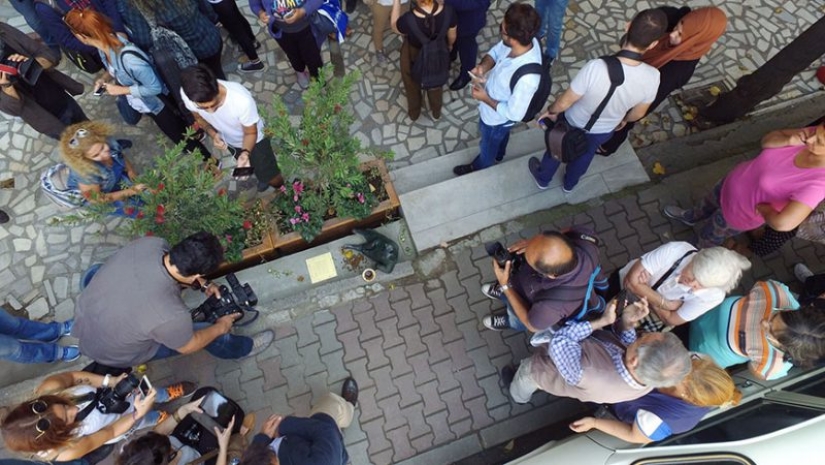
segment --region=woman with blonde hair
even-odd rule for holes
[[[112,128],[101,122],[90,121],[71,125],[65,130],[59,142],[60,155],[68,171],[66,190],[61,195],[74,196],[82,207],[89,202],[98,203],[112,203],[116,208],[115,214],[123,216],[134,216],[141,204],[140,199],[136,196],[147,187],[142,184],[133,184],[132,180],[137,176],[135,170],[123,153],[125,141],[118,141],[112,137]]]
[[[672,435],[688,431],[697,425],[704,415],[714,408],[735,405],[741,400],[741,393],[736,388],[731,376],[710,359],[693,354],[691,371],[678,386],[657,389],[639,399],[618,403],[608,408],[616,419],[606,418],[585,417],[572,423],[570,427],[573,431],[582,432],[597,429],[627,442],[644,444],[664,439]]]
[[[72,9],[66,15],[64,21],[74,35],[83,43],[96,48],[108,72],[95,82],[95,89],[102,89],[105,94],[125,98],[129,106],[136,112],[150,116],[161,131],[171,140],[176,143],[186,140],[187,124],[174,109],[175,104],[168,95],[168,91],[145,52],[116,34],[109,19],[103,15],[91,9]],[[186,143],[186,150],[191,153],[199,149],[206,162],[210,159],[210,152],[197,140],[189,139]]]

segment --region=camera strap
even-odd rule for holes
[[[77,422],[83,421],[96,407],[98,403],[98,400],[102,397],[102,393],[103,389],[97,389],[93,392],[90,392],[83,395],[77,397],[74,402],[78,403],[89,402],[86,406],[77,413],[76,418]]]
[[[683,260],[690,255],[697,252],[696,248],[687,252],[673,263],[673,264],[670,268],[651,288],[655,291],[661,286],[665,280],[669,278],[678,267]]]

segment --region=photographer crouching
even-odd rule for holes
[[[72,96],[81,94],[84,89],[82,84],[55,69],[54,65],[59,61],[60,56],[46,46],[36,41],[17,29],[0,21],[0,111],[11,116],[17,116],[37,131],[54,139],[59,139],[60,135],[68,125],[89,120]]]
[[[107,367],[126,368],[154,360],[205,349],[213,356],[224,359],[237,359],[257,354],[267,348],[274,338],[273,330],[265,330],[251,337],[230,334],[235,320],[241,317],[240,312],[222,316],[213,322],[193,322],[190,310],[181,297],[182,290],[188,288],[200,289],[208,296],[219,296],[219,286],[207,283],[203,276],[215,271],[223,259],[223,248],[215,235],[201,231],[186,238],[171,248],[165,240],[155,237],[144,237],[131,242],[113,255],[102,265],[80,295],[77,302],[73,332],[79,339],[80,352]]]
[[[81,371],[56,374],[48,377],[34,390],[37,397],[12,408],[0,424],[0,428],[6,448],[16,452],[28,454],[32,460],[62,462],[79,459],[91,464],[101,460],[110,453],[112,448],[102,446],[115,443],[132,430],[147,427],[163,422],[169,414],[152,409],[154,403],[168,402],[193,394],[195,386],[192,382],[185,382],[156,390],[150,386],[142,386],[134,376],[125,374],[118,377],[103,376]]]

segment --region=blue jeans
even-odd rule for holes
[[[479,151],[479,155],[473,160],[472,164],[473,170],[480,170],[489,167],[503,159],[505,155],[506,147],[509,141],[509,135],[513,125],[503,125],[491,126],[486,124],[479,118],[479,130],[481,137]]]
[[[28,320],[10,315],[4,310],[0,310],[0,359],[21,363],[44,363],[56,361],[62,353],[62,349],[56,344],[52,342],[60,338],[61,324],[56,322],[46,323]]]
[[[225,359],[238,359],[250,353],[252,349],[253,343],[252,339],[248,337],[235,335],[229,333],[220,336],[207,345],[205,348],[210,354],[218,358]],[[156,360],[171,357],[181,354],[177,351],[162,345],[158,350],[152,360]],[[195,331],[206,328],[211,326],[211,323],[202,322],[193,324]]]
[[[42,38],[44,42],[49,48],[57,53],[58,57],[61,57],[61,52],[57,42],[51,35],[48,29],[41,22],[35,10],[34,0],[10,0],[12,7],[23,16],[27,24]]]
[[[545,38],[545,55],[550,59],[554,59],[558,57],[559,49],[563,26],[568,0],[535,0],[535,8],[542,20],[539,35]]]
[[[571,191],[578,183],[581,177],[585,174],[591,163],[598,147],[612,136],[612,131],[608,133],[596,134],[587,134],[588,146],[586,152],[577,159],[567,165],[565,172],[563,185],[565,190]],[[549,152],[546,151],[541,161],[541,165],[538,174],[538,182],[543,185],[549,184],[561,163],[551,156]]]

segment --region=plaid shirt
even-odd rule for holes
[[[593,332],[590,322],[571,322],[555,332],[549,346],[549,354],[559,372],[567,384],[575,386],[579,384],[583,376],[584,371],[581,365],[582,355],[582,348],[580,342],[590,336]],[[617,371],[628,385],[640,389],[644,387],[634,380],[624,363],[623,359],[626,348],[597,339],[609,354]],[[632,329],[620,333],[621,342],[626,346],[632,344],[636,339],[636,331]]]
[[[163,1],[165,8],[153,12],[154,17],[150,19],[178,34],[188,45],[198,60],[202,60],[219,53],[222,45],[222,38],[218,29],[210,20],[206,9],[210,6],[199,0],[191,0],[188,8],[180,8],[177,2],[169,1]],[[117,0],[117,8],[124,23],[129,29],[129,35],[133,43],[143,50],[150,51],[153,45],[150,25],[132,0]]]

